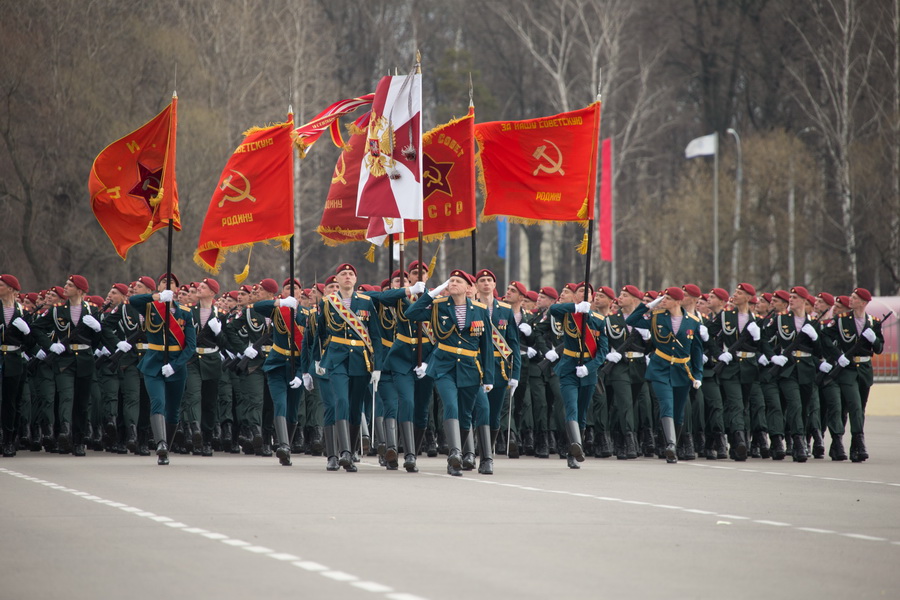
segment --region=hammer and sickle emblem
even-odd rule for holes
[[[217,206],[221,208],[226,200],[233,202],[239,202],[248,199],[252,202],[256,201],[255,197],[250,195],[251,187],[250,183],[246,176],[239,172],[232,169],[232,173],[237,175],[244,181],[244,189],[239,188],[232,184],[233,175],[230,175],[222,181],[220,188],[223,191],[230,190],[236,192],[238,196],[224,195]]]
[[[428,187],[435,187],[439,189],[443,187],[443,178],[442,174],[440,170],[433,167],[426,170],[423,174],[423,178],[429,182]]]
[[[562,153],[556,144],[549,140],[543,140],[551,145],[555,149],[558,160],[555,160],[546,153],[547,145],[541,145],[536,148],[533,154],[533,158],[540,160],[545,160],[549,163],[549,167],[541,161],[537,166],[532,175],[536,175],[541,172],[549,174],[559,173],[562,177],[566,174],[562,168],[563,158]]]
[[[346,170],[346,166],[343,152],[341,153],[340,158],[335,168],[334,173],[332,177],[332,184],[339,182],[347,186],[347,182],[344,176]]]

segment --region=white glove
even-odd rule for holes
[[[764,367],[769,365],[770,364],[768,358],[764,355],[760,355],[758,362],[760,365]]]
[[[303,384],[306,390],[309,391],[313,390],[314,386],[313,379],[309,373],[304,373],[302,377]]]
[[[23,334],[28,335],[30,332],[30,328],[26,322],[20,317],[15,318],[11,324],[22,332]]]
[[[292,296],[287,297],[283,298],[278,302],[281,307],[286,307],[290,309],[296,309],[298,305],[298,302],[296,298]]]
[[[257,357],[258,352],[251,344],[244,350],[243,355],[251,360]]]
[[[731,363],[730,362],[734,359],[731,353],[726,350],[725,352],[724,352],[718,356],[718,360],[725,363],[726,365]]]
[[[694,379],[692,385],[693,389],[697,390],[698,388],[699,390],[702,385],[702,380],[698,379]]]
[[[428,364],[423,362],[418,366],[413,369],[418,379],[422,379],[426,374]]]
[[[591,303],[586,301],[576,303],[575,308],[575,313],[590,313],[591,309]]]
[[[759,341],[761,332],[759,327],[756,322],[751,321],[747,324],[746,328],[749,333],[754,341]]]
[[[314,365],[315,369],[315,373],[320,376],[324,376],[326,374],[326,370],[322,367],[321,366],[319,361],[315,361]]]
[[[99,348],[94,351],[94,357],[97,359],[101,358],[103,355],[103,348]]]
[[[493,385],[491,384],[485,384],[482,386],[484,391],[486,394],[492,391],[493,387]]]
[[[510,390],[510,395],[512,396],[517,388],[519,383],[517,379],[509,379],[508,382],[508,387]]]
[[[425,282],[419,281],[414,284],[410,286],[408,286],[407,290],[410,295],[420,295],[426,291],[426,286]]]
[[[707,355],[703,353],[702,358],[702,363],[705,365],[708,361],[709,359]]]
[[[651,361],[651,357],[650,355],[646,355],[645,358],[645,363],[648,367]]]
[[[303,383],[302,379],[298,377],[294,377],[289,383],[289,387],[292,389],[298,389]]]
[[[771,360],[772,363],[780,367],[782,367],[786,365],[788,361],[787,357],[780,355],[774,355]]]
[[[174,292],[171,290],[164,290],[161,292],[159,292],[159,302],[171,302],[174,298]]]
[[[584,365],[577,365],[575,371],[577,377],[582,378],[587,376],[588,374],[588,370],[586,366]]]
[[[809,339],[814,342],[818,339],[818,334],[815,329],[810,323],[806,323],[801,329],[802,333],[806,334]]]
[[[22,355],[23,359],[26,363],[29,362],[30,362],[31,358],[27,353],[23,352]]]
[[[837,364],[843,368],[847,367],[850,363],[850,360],[844,355],[842,354],[838,357]]]
[[[167,364],[163,365],[161,369],[161,372],[163,376],[167,378],[173,375],[174,373],[174,369],[171,365],[167,363]]]
[[[378,391],[377,390],[381,375],[381,370],[373,370],[371,373],[370,383],[372,384],[374,390]]]
[[[428,292],[431,297],[435,298],[449,286],[449,279],[444,282],[432,290]]]
[[[116,346],[117,350],[123,353],[127,353],[132,349],[132,345],[126,341],[119,341]]]
[[[622,358],[621,354],[615,350],[610,350],[606,356],[606,360],[613,363],[619,363]]]
[[[866,339],[870,344],[874,344],[877,338],[875,332],[871,328],[867,328],[861,333],[862,337]],[[15,321],[13,324],[15,325]],[[24,332],[27,333],[27,331]]]
[[[644,341],[645,341],[649,340],[651,336],[651,332],[647,329],[638,328],[639,335],[641,336]]]
[[[663,301],[664,297],[664,295],[659,295],[656,299],[652,301],[647,305],[650,310],[654,309]]]
[[[212,331],[215,335],[219,335],[221,331],[222,327],[221,321],[217,318],[213,318],[208,320],[207,324]]]
[[[537,355],[537,351],[532,347],[527,347],[526,350],[526,354],[529,359],[533,358]]]
[[[50,345],[49,350],[55,354],[59,355],[65,352],[65,347],[62,343],[56,342]]]
[[[46,354],[43,349],[41,349],[36,353],[36,358],[37,358],[42,361],[46,359]]]
[[[545,358],[552,363],[559,359],[559,356],[555,349],[551,348],[546,354],[545,352]]]
[[[89,314],[83,316],[82,320],[86,326],[96,332],[100,332],[101,328],[101,324],[96,318]]]
[[[826,374],[830,372],[833,368],[833,367],[830,363],[823,361],[819,366],[819,371]]]
[[[234,359],[236,358],[234,354],[230,351],[226,349],[224,350],[229,359],[233,360]]]
[[[526,336],[530,336],[532,333],[532,327],[527,323],[523,322],[518,326],[519,330],[522,334]]]
[[[703,342],[708,342],[709,338],[709,334],[708,329],[706,326],[701,324],[699,328],[699,333],[700,337]]]

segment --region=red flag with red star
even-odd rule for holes
[[[129,248],[144,241],[155,231],[167,226],[171,219],[174,229],[181,230],[175,167],[176,158],[177,98],[173,96],[172,102],[152,120],[106,147],[95,159],[88,181],[92,210],[120,256],[125,259]]]

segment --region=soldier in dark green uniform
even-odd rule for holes
[[[558,298],[558,293],[553,287],[545,286],[538,292],[535,312],[526,316],[524,322],[526,329],[519,329],[523,336],[520,340],[520,347],[524,347],[528,381],[527,385],[532,407],[534,428],[536,432],[535,455],[539,458],[548,458],[550,429],[548,393],[552,392],[550,385],[551,377],[555,377],[548,360],[544,361],[545,353],[553,349],[551,337],[551,317],[548,309]],[[556,389],[558,393],[558,377],[556,377]]]
[[[0,374],[2,381],[0,412],[0,422],[2,422],[2,455],[8,457],[15,456],[16,450],[15,441],[18,405],[25,379],[25,364],[22,357],[23,348],[28,344],[31,329],[27,322],[27,317],[22,306],[17,300],[16,295],[21,289],[17,277],[4,273],[0,278],[0,302],[2,302],[3,314],[0,323]]]
[[[845,409],[849,416],[851,432],[850,458],[852,462],[864,462],[869,456],[864,439],[865,408],[873,381],[872,356],[883,352],[884,342],[880,320],[866,313],[866,307],[873,297],[866,288],[856,287],[849,297],[850,311],[838,316],[822,330],[825,338],[824,350],[829,363],[841,367],[837,380]],[[836,418],[832,418],[830,428],[832,432],[832,459],[839,450],[840,439],[835,422]]]
[[[118,342],[109,330],[104,331],[92,308],[83,298],[89,289],[87,279],[79,275],[71,275],[67,281],[64,288],[67,300],[63,305],[54,307],[33,323],[37,342],[49,357],[51,353],[56,356],[51,358],[59,401],[58,421],[60,426],[57,444],[60,453],[72,453],[77,456],[84,456],[86,437],[88,433],[88,413],[92,381],[94,376],[94,345],[104,345],[109,351],[114,351]]]

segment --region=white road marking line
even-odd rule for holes
[[[691,462],[686,465],[697,468],[715,469],[756,473],[768,475],[820,480],[827,481],[857,483],[873,485],[882,485],[894,487],[900,487],[900,483],[869,480],[856,480],[852,479],[826,476],[821,476],[799,473],[794,473],[770,471],[763,471],[752,469],[729,466],[723,466],[709,465],[702,463]]]
[[[601,496],[562,490],[536,488],[508,483],[502,483],[485,479],[463,478],[457,478],[442,474],[434,473],[423,473],[424,475],[472,483],[478,483],[528,491],[535,491],[545,493],[554,493],[577,498],[587,498],[607,502],[678,511],[690,514],[703,515],[711,515],[719,518],[742,521],[774,527],[783,527],[805,532],[824,533],[834,533],[852,539],[871,541],[887,542],[893,545],[900,546],[900,541],[891,541],[886,538],[877,537],[853,533],[840,533],[829,530],[806,527],[795,526],[789,523],[763,519],[754,519],[744,516],[729,514],[721,514],[701,509],[687,508],[675,505],[659,504],[605,496]],[[781,475],[785,474],[772,472],[772,474]],[[394,594],[387,597],[394,598]]]
[[[270,548],[252,545],[248,542],[196,527],[190,527],[173,519],[121,503],[104,499],[94,495],[68,488],[3,468],[0,468],[0,472],[66,492],[90,501],[116,508],[139,517],[143,517],[171,528],[198,534],[208,539],[221,541],[225,545],[240,548],[249,552],[270,557],[280,561],[294,561],[290,563],[310,572],[315,572],[336,582],[347,583],[362,590],[385,595],[390,600],[426,600],[422,597],[406,593],[393,593],[393,588],[376,582],[368,581],[360,581],[358,576],[331,568],[313,561],[301,561],[297,556],[286,553],[279,553]],[[507,484],[511,487],[524,489],[523,485]],[[588,494],[577,494],[582,497],[594,497]],[[528,491],[544,491],[537,488],[532,488]]]

